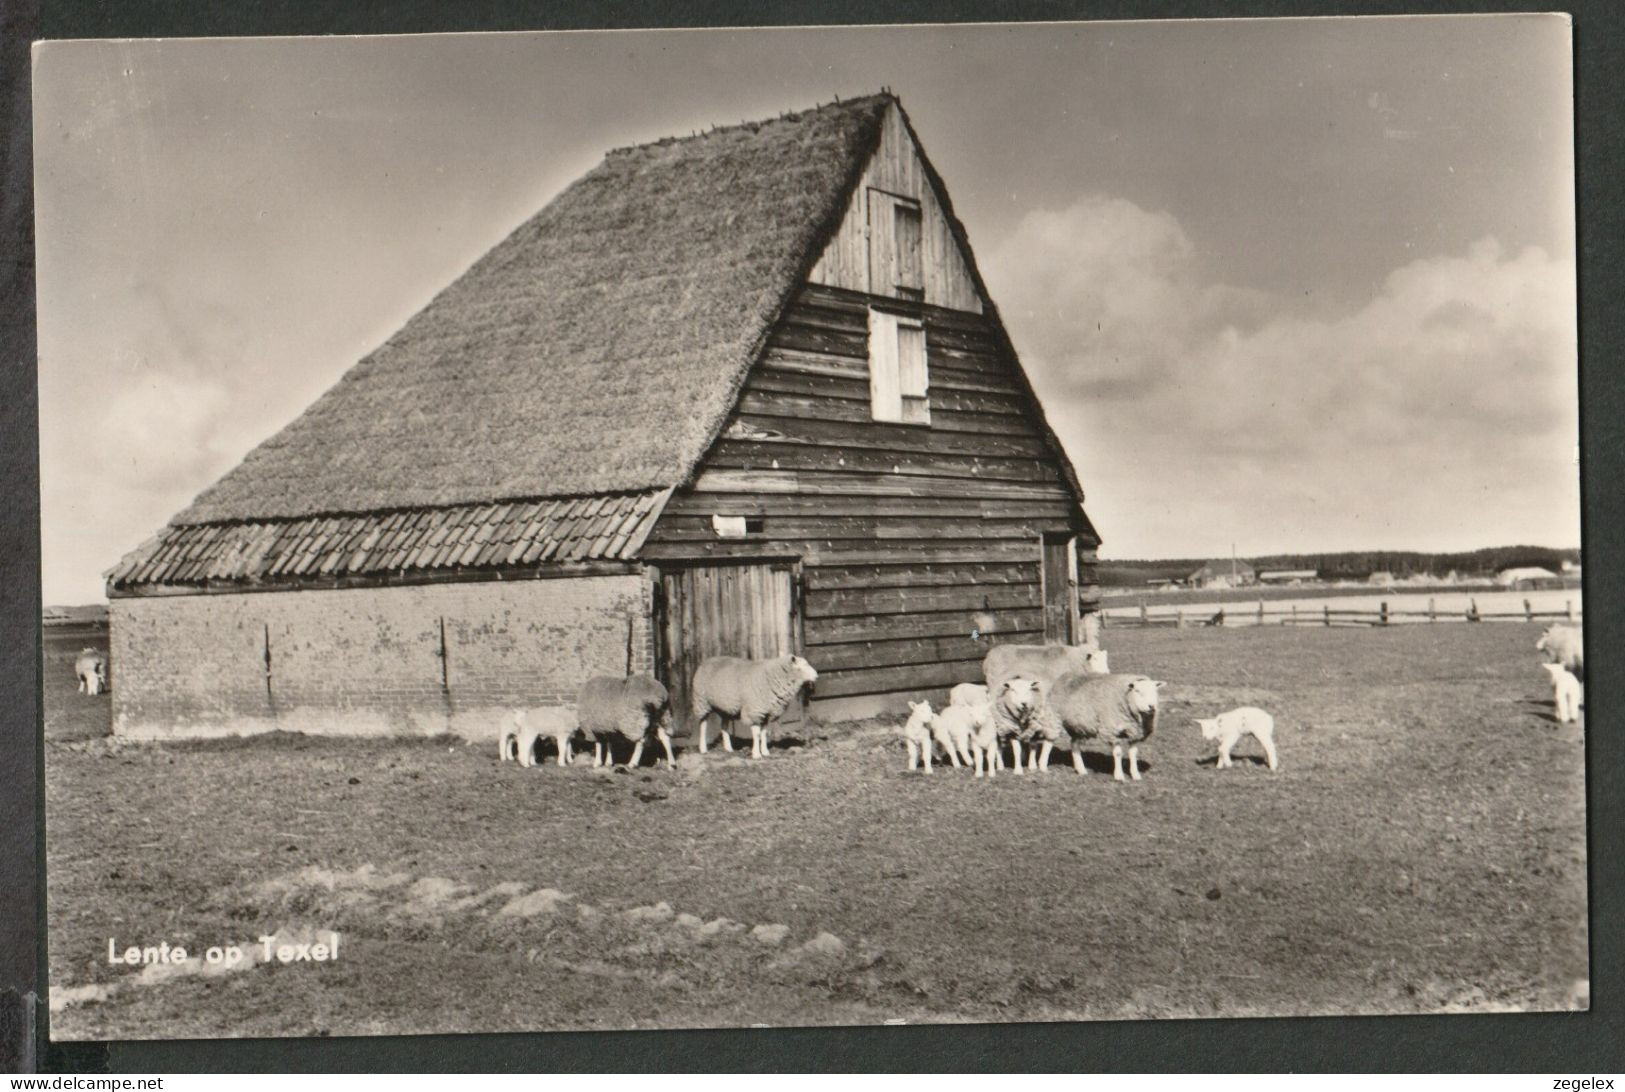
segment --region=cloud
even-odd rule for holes
[[[1578,485],[1572,458],[1577,431],[1575,300],[1573,267],[1533,247],[1511,255],[1489,237],[1460,254],[1422,258],[1393,270],[1370,298],[1341,316],[1298,314],[1291,301],[1204,277],[1197,249],[1175,218],[1119,198],[1088,195],[1062,211],[1033,211],[988,258],[989,280],[1025,364],[1089,488],[1091,511],[1117,557],[1210,551],[1239,537],[1253,550],[1388,547],[1444,548],[1516,541],[1578,542]]]

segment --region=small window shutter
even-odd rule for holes
[[[899,373],[899,328],[896,316],[881,311],[869,310],[869,353],[872,417],[878,421],[903,421],[902,396]]]
[[[919,205],[898,200],[893,206],[894,222],[894,254],[895,286],[899,295],[909,298],[919,298],[923,293],[922,216]]]
[[[904,319],[897,321],[897,349],[899,384],[901,399],[902,420],[912,423],[925,423],[929,421],[928,381],[925,331],[920,323]]]

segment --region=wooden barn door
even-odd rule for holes
[[[740,564],[663,569],[661,576],[660,652],[662,672],[672,700],[674,720],[679,733],[688,733],[692,726],[689,686],[696,668],[708,656],[727,655],[764,659],[801,651],[796,565],[792,562],[764,564]],[[787,723],[799,721],[805,713],[803,703],[788,709],[782,720]]]
[[[1041,560],[1045,632],[1045,642],[1072,644],[1078,639],[1079,625],[1075,538],[1065,535],[1047,534],[1043,537]]]

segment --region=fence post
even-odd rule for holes
[[[1573,602],[1572,600],[1565,600],[1565,609],[1567,620],[1572,624],[1576,618]]]
[[[1149,621],[1148,611],[1144,601],[1140,602],[1140,620],[1142,626],[1149,626]]]
[[[1382,601],[1380,605],[1379,620],[1381,625],[1385,626],[1389,624],[1389,605],[1387,601]]]
[[[1180,629],[1184,629],[1184,613],[1182,608],[1178,608],[1176,615],[1176,628]]]
[[[1257,624],[1261,627],[1264,623],[1264,616],[1265,612],[1264,603],[1261,599],[1258,604],[1257,617]]]
[[[1428,614],[1430,623],[1437,620],[1435,601],[1434,597],[1430,597],[1428,603]]]
[[[1476,597],[1470,598],[1470,605],[1466,615],[1467,621],[1472,622],[1480,621],[1480,615],[1476,603]]]
[[[1296,625],[1297,619],[1297,606],[1294,602],[1291,606],[1291,615],[1292,623]]]
[[[1526,597],[1523,601],[1524,610],[1526,618],[1526,621],[1533,622],[1533,614],[1530,601]]]
[[[1330,611],[1329,604],[1323,605],[1324,617],[1324,622],[1325,626],[1330,627],[1331,625]]]

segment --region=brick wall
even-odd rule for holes
[[[113,693],[115,733],[135,737],[232,734],[271,730],[366,734],[430,734],[449,731],[475,738],[494,734],[503,715],[517,706],[573,706],[578,687],[591,674],[623,674],[630,640],[634,673],[654,670],[649,586],[644,576],[631,574],[381,588],[122,598],[110,602],[112,661],[119,669]],[[267,642],[270,652],[269,689],[264,665]]]

